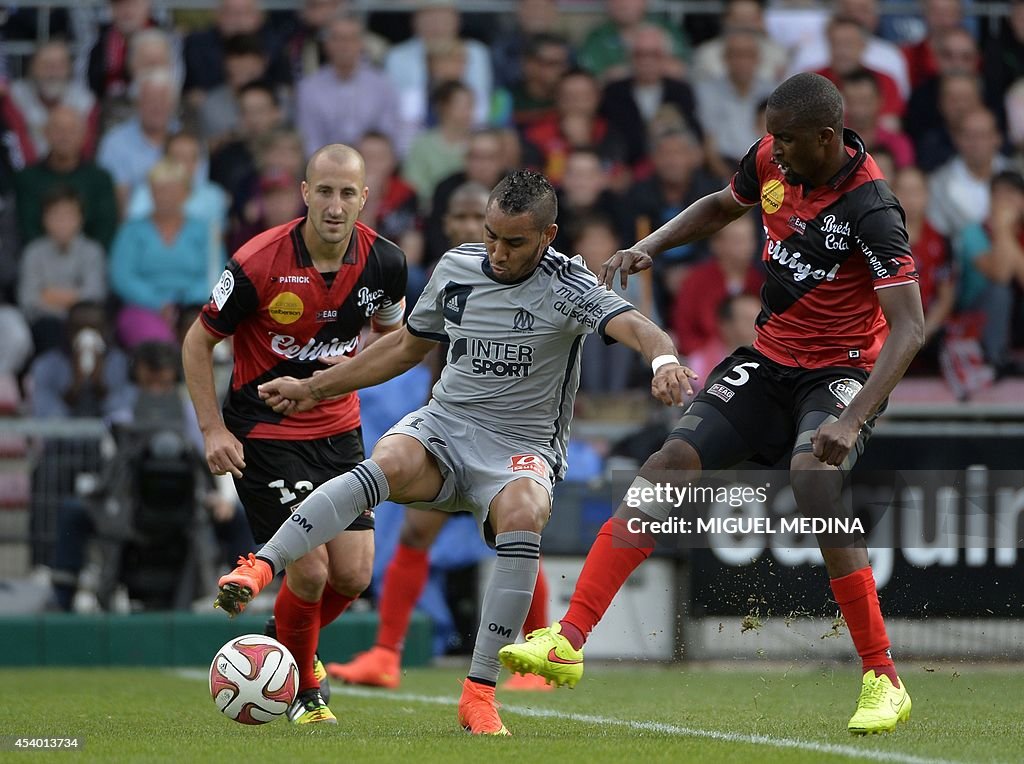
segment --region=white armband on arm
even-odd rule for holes
[[[380,309],[373,315],[372,322],[373,327],[392,327],[401,322],[405,313],[405,299],[403,298],[397,302]]]

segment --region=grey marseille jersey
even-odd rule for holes
[[[449,343],[447,363],[433,391],[433,398],[447,410],[483,428],[550,447],[556,457],[555,475],[563,477],[569,425],[580,376],[580,349],[585,336],[596,331],[602,334],[609,319],[634,307],[615,293],[604,288],[578,257],[571,259],[549,248],[534,271],[525,280],[514,284],[499,283],[491,276],[484,244],[465,244],[448,252],[441,258],[407,322],[413,335]]]

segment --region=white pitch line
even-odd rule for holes
[[[852,746],[762,735],[756,735],[695,728],[657,722],[632,720],[511,705],[502,703],[502,711],[533,718],[549,718],[603,726],[614,726],[681,737],[699,738],[725,742],[761,745],[784,749],[792,749],[897,764],[956,764],[950,760],[930,758],[901,753],[864,749]],[[401,702],[412,702],[455,707],[458,701],[451,697],[389,692],[348,686],[332,686],[332,694]],[[173,672],[184,678],[208,681],[208,672],[194,669],[180,669]]]
[[[857,748],[853,746],[823,743],[762,735],[752,735],[695,728],[656,722],[632,720],[511,705],[503,703],[502,710],[523,716],[538,718],[550,718],[596,725],[624,727],[640,731],[653,732],[675,736],[709,739],[723,742],[744,743],[830,754],[897,764],[955,764],[949,760],[928,758],[905,754]],[[332,685],[332,694],[449,706],[456,706],[458,701],[450,697],[388,692],[347,686],[337,687]]]

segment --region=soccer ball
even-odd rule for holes
[[[251,634],[232,639],[220,648],[211,664],[209,676],[210,693],[218,709],[228,717],[242,724],[257,725],[272,721],[285,713],[296,697],[298,686],[298,670],[294,658],[286,647],[274,639],[266,636]]]

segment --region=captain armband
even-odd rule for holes
[[[405,299],[403,298],[398,301],[389,305],[380,308],[372,317],[372,329],[379,329],[390,328],[401,322],[405,313]]]

